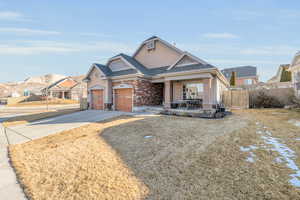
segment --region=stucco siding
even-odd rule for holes
[[[103,88],[104,90],[104,94],[103,92],[104,98],[104,103],[111,103],[111,80],[104,79],[106,80],[101,79],[101,77],[102,73],[98,70],[94,68],[90,74],[89,79],[90,77],[90,79],[87,84],[88,92],[89,90],[88,100],[90,103],[91,99],[91,94],[90,90],[94,88]]]
[[[173,85],[173,99],[174,101],[181,100],[183,97],[183,82],[174,82]]]
[[[87,84],[87,87],[90,88],[96,85],[100,85],[105,86],[105,80],[101,79],[101,75],[103,75],[100,71],[94,68],[91,73],[90,72],[89,79],[90,79]]]
[[[143,46],[140,50],[135,56],[134,58],[146,67],[149,68],[153,68],[166,66],[170,66],[176,62],[180,57],[180,53],[176,51],[165,45],[159,41],[155,41],[155,49],[150,51],[147,50],[146,45]]]
[[[183,98],[183,85],[189,83],[202,83],[203,85],[204,90],[202,94],[200,94],[200,99],[201,97],[204,101],[204,98],[207,99],[206,95],[205,90],[206,79],[196,79],[194,80],[177,81],[173,81],[173,91],[172,89],[173,97],[173,101],[180,100],[184,99]]]

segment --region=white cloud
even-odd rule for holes
[[[23,14],[19,13],[20,12],[8,11],[0,11],[0,20],[24,20],[24,18]]]
[[[207,33],[203,34],[204,37],[209,38],[225,39],[231,39],[238,38],[238,36],[234,34],[228,33]]]
[[[69,53],[84,52],[88,52],[121,53],[119,52],[129,53],[133,52],[135,47],[133,47],[130,45],[126,44],[107,41],[103,41],[87,43],[71,43],[51,41],[20,41],[12,43],[12,42],[0,45],[0,55],[26,55],[47,54],[51,54],[56,53],[54,54]]]
[[[19,35],[58,35],[62,33],[56,31],[42,30],[35,29],[23,28],[0,28],[0,33],[11,33]]]

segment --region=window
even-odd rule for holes
[[[202,98],[202,94],[204,90],[203,84],[201,83],[188,83],[183,85],[183,99],[200,99]]]
[[[252,79],[245,79],[244,82],[245,85],[251,85],[252,83]]]
[[[147,50],[150,51],[150,50],[154,50],[155,46],[155,41],[153,40],[148,42],[147,41],[146,47],[147,45]]]

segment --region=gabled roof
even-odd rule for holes
[[[184,57],[188,57],[192,59],[193,60],[194,60],[198,63],[204,65],[205,65],[209,64],[199,58],[195,56],[188,52],[184,52],[175,63],[168,68],[169,70],[176,66],[183,58],[184,60]]]
[[[231,76],[232,72],[236,72],[237,78],[246,77],[250,77],[257,76],[257,68],[253,66],[239,66],[241,67],[228,68],[221,70],[221,71],[226,78],[229,79]]]
[[[68,88],[71,88],[77,85],[78,84],[80,84],[78,82],[74,80],[70,77],[66,77],[66,78],[61,79],[55,82],[47,87],[46,87],[42,90],[49,89],[50,89],[62,83],[67,80],[71,80],[75,82],[75,84]]]
[[[193,70],[210,69],[216,69],[216,67],[209,64],[204,65],[199,63],[200,64],[195,64],[187,65],[180,67],[175,67],[171,69],[169,69],[170,66],[163,67],[157,68],[155,68],[151,69],[151,75],[156,75],[168,73],[179,72],[189,71]]]
[[[148,69],[140,63],[135,59],[134,58],[127,55],[123,53],[121,53],[111,58],[107,64],[108,67],[109,62],[114,59],[119,58],[119,57],[122,58],[134,68],[132,69],[136,69],[139,72],[146,75],[149,74]]]
[[[168,47],[172,49],[181,54],[184,53],[184,52],[168,42],[156,36],[153,36],[149,38],[142,42],[142,43],[135,52],[132,56],[133,57],[135,57],[137,54],[146,43],[152,40],[159,41],[164,44]]]
[[[225,78],[215,66],[209,64],[197,57],[187,52],[182,51],[169,43],[163,40],[156,36],[152,36],[144,41],[133,55],[131,56],[121,53],[109,59],[106,65],[97,64],[93,64],[84,80],[88,80],[88,77],[93,69],[96,68],[102,72],[107,78],[112,77],[128,75],[133,75],[133,74],[149,76],[164,75],[164,74],[189,71],[202,70],[216,70],[218,74],[223,80],[227,81]],[[174,63],[170,66],[161,67],[157,68],[147,68],[135,59],[134,57],[145,44],[151,40],[155,40],[159,41],[168,47],[172,49],[180,54],[180,58]],[[126,63],[126,64],[132,68],[118,71],[112,71],[109,67],[110,63],[116,59],[120,59]],[[180,67],[174,67],[186,56],[190,58],[195,62],[188,63],[184,63],[180,64]]]

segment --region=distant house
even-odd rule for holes
[[[81,83],[75,80],[70,77],[68,77],[60,80],[43,89],[42,91],[44,95],[48,95],[50,98],[54,98],[67,99],[79,100],[82,94],[84,89],[81,84]]]
[[[221,70],[221,71],[229,82],[232,74],[232,72],[236,72],[236,85],[239,86],[246,85],[250,85],[257,84],[258,82],[257,68],[253,66],[242,66],[238,67],[228,68]]]
[[[292,75],[292,83],[295,90],[295,95],[299,97],[300,97],[300,52],[298,52],[294,57],[290,66],[289,71],[291,71]]]
[[[268,79],[267,83],[272,83],[287,82],[282,80],[283,76],[283,72],[284,72],[289,69],[290,65],[288,64],[284,64],[280,65],[275,76],[273,76],[269,81]]]

